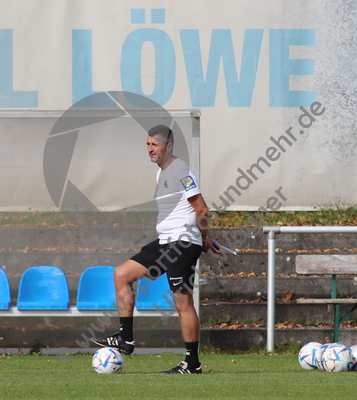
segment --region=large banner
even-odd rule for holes
[[[354,0],[281,1],[241,0],[219,2],[211,0],[145,0],[122,1],[114,0],[46,0],[10,1],[0,0],[0,112],[6,110],[67,110],[79,101],[99,92],[124,91],[147,97],[168,110],[201,108],[201,190],[209,206],[217,210],[256,209],[260,207],[298,209],[357,203],[356,169],[356,91],[357,5]],[[35,146],[25,130],[11,142],[11,134],[4,124],[0,128],[0,152],[1,182],[6,182],[8,172],[17,162],[24,163],[18,150],[21,140]],[[11,207],[13,201],[23,189],[9,173],[2,208]],[[16,204],[17,208],[49,207],[49,196],[37,199],[31,193],[29,204]],[[83,106],[94,109],[97,105],[88,100]],[[28,163],[42,165],[42,156]],[[37,147],[43,150],[46,138]],[[31,165],[23,165],[24,171],[31,169]],[[109,208],[118,206],[105,203]]]

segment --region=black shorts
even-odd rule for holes
[[[181,244],[177,241],[161,245],[158,239],[142,247],[140,252],[131,258],[133,260],[139,263],[148,269],[148,277],[153,280],[157,279],[166,272],[170,288],[174,292],[187,289],[186,285],[193,290],[194,276],[195,272],[194,268],[200,255],[202,250],[202,246],[185,242],[180,242]]]

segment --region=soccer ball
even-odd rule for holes
[[[120,373],[122,370],[124,361],[123,357],[119,351],[115,349],[111,348],[102,348],[96,352],[93,357],[92,362],[92,366],[95,372],[101,374],[111,374]]]
[[[321,345],[319,349],[316,351],[315,356],[314,363],[318,369],[324,371],[324,366],[323,368],[322,360],[323,354],[326,348],[332,345],[334,345],[334,343],[326,343],[322,345]],[[335,344],[337,344],[336,342]]]
[[[314,362],[318,369],[324,371],[324,368],[322,362],[324,350],[327,348],[330,346],[334,346],[334,345],[338,346],[339,345],[344,347],[345,346],[341,343],[334,342],[336,343],[326,343],[322,345],[321,346],[316,352],[315,354],[315,358]]]
[[[339,372],[350,371],[354,363],[354,358],[349,348],[348,348],[342,344],[333,344],[327,347],[323,353],[322,358],[322,364],[325,371],[334,372]]]
[[[350,350],[352,354],[354,357],[354,363],[351,369],[352,370],[354,371],[357,370],[357,345],[354,345],[350,347]]]
[[[317,342],[310,342],[306,344],[300,349],[299,356],[299,362],[302,368],[308,370],[312,369],[316,369],[317,367],[315,364],[315,355],[317,351],[321,346],[321,344]]]

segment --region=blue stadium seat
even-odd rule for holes
[[[56,267],[50,266],[38,266],[27,269],[21,277],[18,296],[17,307],[20,310],[68,310],[70,303],[68,285],[66,277],[62,270]]]
[[[3,310],[9,310],[11,306],[11,298],[9,282],[8,278],[4,270],[0,269],[0,309]]]
[[[83,273],[80,279],[77,296],[77,310],[116,310],[115,304],[116,300],[114,284],[114,267],[108,266],[97,266],[86,269]]]
[[[177,310],[173,303],[172,296],[167,292],[169,289],[166,273],[159,278],[153,281],[148,278],[146,279],[144,278],[139,281],[137,292],[138,292],[138,296],[136,300],[136,310],[158,310],[154,306],[155,303],[160,309],[165,310]],[[163,296],[164,295],[168,298],[170,302],[167,301]]]

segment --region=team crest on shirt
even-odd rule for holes
[[[196,187],[196,185],[192,177],[190,176],[188,176],[180,180],[185,189],[186,192]]]

